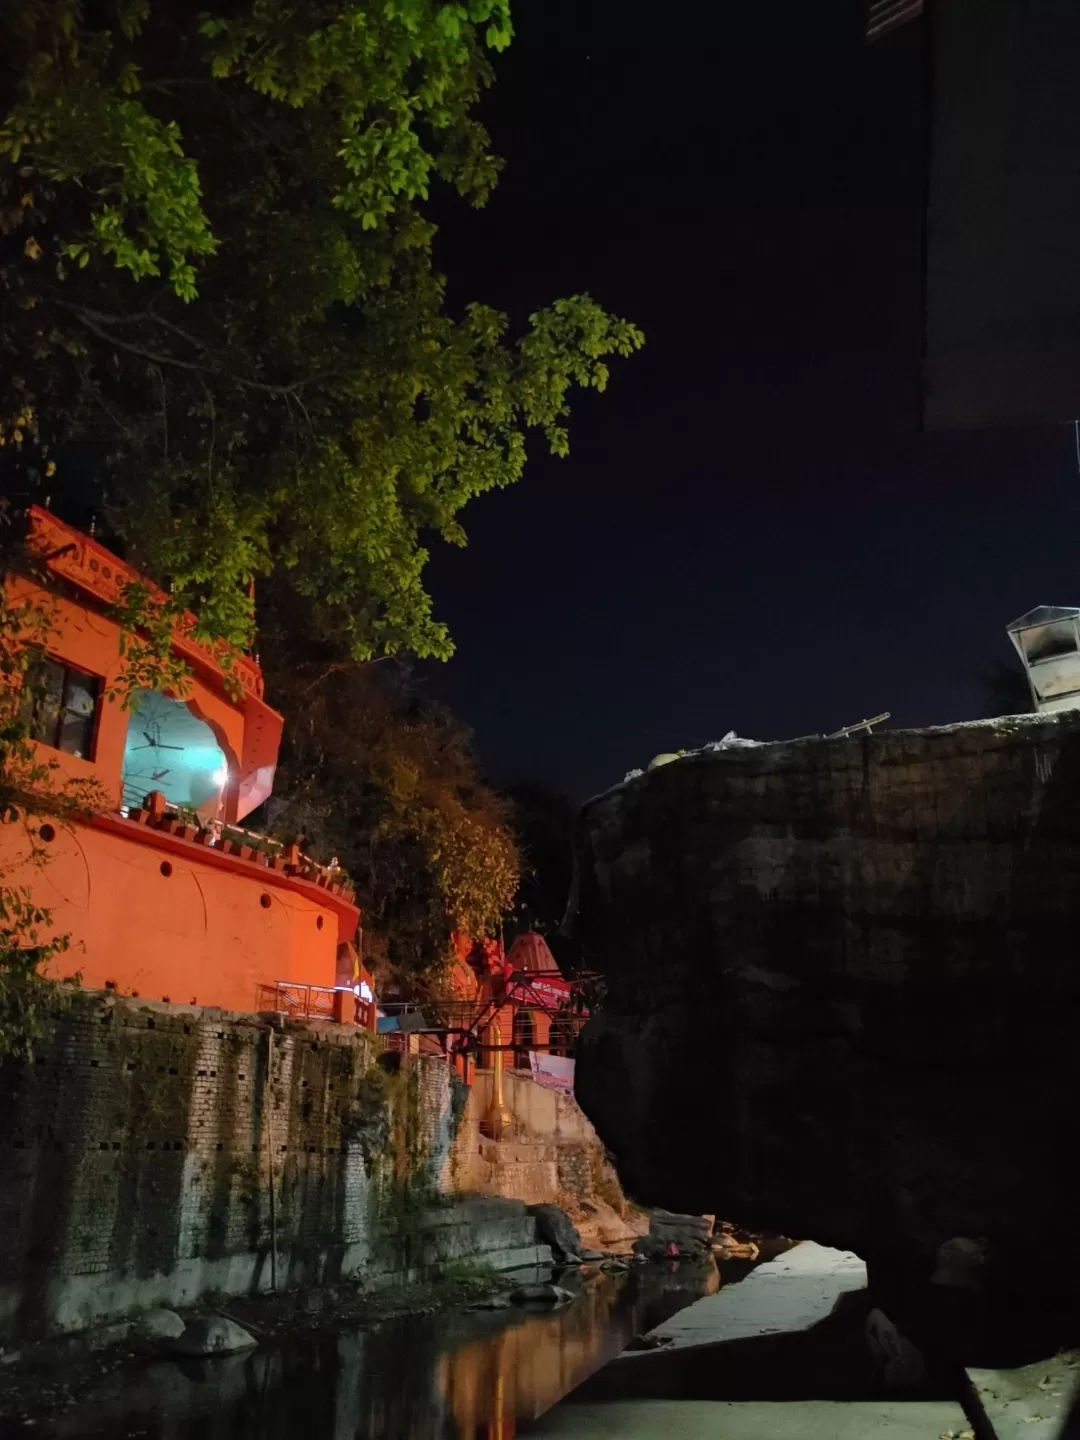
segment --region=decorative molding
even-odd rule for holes
[[[154,599],[166,601],[164,593],[94,540],[69,526],[41,507],[33,506],[28,511],[30,550],[53,575],[107,605],[120,604],[125,586],[135,583],[147,585]],[[174,632],[174,643],[177,653],[196,666],[222,677],[229,651],[223,641],[212,647],[192,637],[197,621],[192,612],[187,612]],[[231,667],[245,693],[261,700],[265,691],[261,669],[251,657],[236,654]]]

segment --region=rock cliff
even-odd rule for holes
[[[1080,1183],[1073,1161],[1080,1059],[1080,714],[1065,714],[879,735],[698,752],[591,800],[582,813],[578,880],[569,919],[573,935],[609,985],[606,1009],[587,1027],[578,1051],[576,1095],[614,1156],[627,1193],[643,1204],[710,1213],[909,1266],[928,1276],[936,1246],[958,1235],[987,1238],[993,1283],[1011,1294],[1076,1285],[1074,1231]]]

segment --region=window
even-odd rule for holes
[[[32,738],[50,747],[85,760],[92,759],[95,723],[100,695],[100,679],[45,656],[41,656],[32,662],[24,678],[27,699],[24,714]]]

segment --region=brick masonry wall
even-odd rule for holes
[[[88,995],[79,996],[31,1063],[0,1068],[0,1337],[78,1328],[123,1313],[136,1304],[188,1304],[209,1291],[232,1293],[269,1288],[275,1268],[278,1285],[312,1283],[348,1275],[374,1280],[404,1273],[414,1266],[418,1216],[453,1185],[452,1143],[465,1101],[460,1084],[441,1060],[382,1056],[373,1037],[334,1026],[273,1028],[251,1017]]]

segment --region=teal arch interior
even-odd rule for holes
[[[169,804],[199,810],[216,807],[228,779],[228,761],[210,726],[193,714],[186,704],[154,691],[142,690],[135,693],[129,719],[123,762],[123,804],[137,808],[151,790],[161,790]]]

